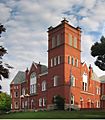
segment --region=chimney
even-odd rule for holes
[[[91,63],[89,66],[89,83],[90,85],[90,80],[92,76],[93,70],[91,66]]]
[[[25,77],[27,81],[28,79],[28,74],[29,72],[28,67],[25,72]]]

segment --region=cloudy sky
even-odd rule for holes
[[[0,80],[0,83],[3,87],[3,91],[5,91],[9,93],[9,85],[12,80],[16,74],[18,70],[25,71],[26,67],[30,67],[33,61],[38,62],[40,61],[42,65],[43,64],[47,65],[47,33],[47,28],[50,26],[54,26],[58,25],[63,18],[64,16],[68,20],[70,24],[74,26],[74,27],[79,26],[82,28],[82,37],[81,35],[82,43],[82,62],[84,62],[85,61],[88,65],[92,63],[93,69],[97,74],[99,76],[103,75],[105,73],[100,70],[94,65],[94,60],[95,60],[90,54],[90,48],[94,42],[99,41],[100,37],[103,35],[105,36],[105,1],[103,0],[0,0],[0,23],[1,23],[5,26],[6,30],[6,32],[2,34],[2,36],[0,39],[0,45],[3,45],[8,50],[8,54],[6,55],[5,56],[3,60],[13,66],[14,66],[14,69],[10,70],[10,79],[3,79],[2,83]]]

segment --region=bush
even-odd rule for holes
[[[64,98],[59,95],[57,95],[57,96],[53,98],[53,104],[55,104],[55,108],[58,110],[64,110],[65,100]]]

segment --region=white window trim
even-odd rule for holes
[[[56,40],[54,35],[52,38],[52,48],[56,47]]]
[[[72,36],[69,32],[68,37],[69,41],[69,45],[72,46],[73,45],[73,41]]]
[[[39,101],[39,107],[43,106],[42,105],[42,98],[40,98]]]
[[[46,91],[46,81],[44,81],[46,80],[42,81],[42,91]]]
[[[15,105],[15,109],[18,109],[19,108],[18,103],[16,100]],[[17,103],[17,104],[16,105],[16,103]]]
[[[71,96],[71,102],[73,97],[73,103],[70,105],[74,105],[74,100],[75,102],[74,97],[75,96]]]
[[[78,60],[77,58],[75,62],[76,66],[77,68],[78,66]]]
[[[100,108],[100,101],[96,101],[96,107],[99,108]]]
[[[53,58],[51,58],[51,67],[53,67]]]
[[[68,64],[71,64],[71,56],[68,56]]]
[[[54,57],[54,66],[58,65],[57,64],[56,61],[57,63],[56,58],[57,57]]]
[[[36,73],[32,72],[34,73],[31,73],[30,78],[30,94],[32,94],[36,93],[37,84],[36,86],[37,82]]]
[[[60,34],[58,34],[57,37],[57,46],[61,45],[60,44]]]
[[[58,64],[60,64],[61,58],[61,56],[58,56]]]
[[[71,79],[73,83],[71,86],[75,86],[75,78],[72,74]]]
[[[55,75],[57,76],[54,76],[53,81],[54,79],[54,87],[58,85],[58,80],[59,76]]]
[[[44,99],[43,97],[43,106],[46,106],[46,102],[45,104],[46,100],[45,97]]]
[[[77,37],[74,37],[74,47],[77,48]]]

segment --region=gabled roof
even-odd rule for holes
[[[25,82],[25,72],[19,71],[16,75],[11,83],[12,84],[19,84]]]
[[[101,82],[101,83],[105,83],[105,75],[104,75],[100,77],[99,78]]]
[[[33,62],[33,65],[37,68],[38,65],[42,66],[41,67],[41,74],[47,72],[48,70],[47,66],[43,65],[39,63],[40,64]]]

